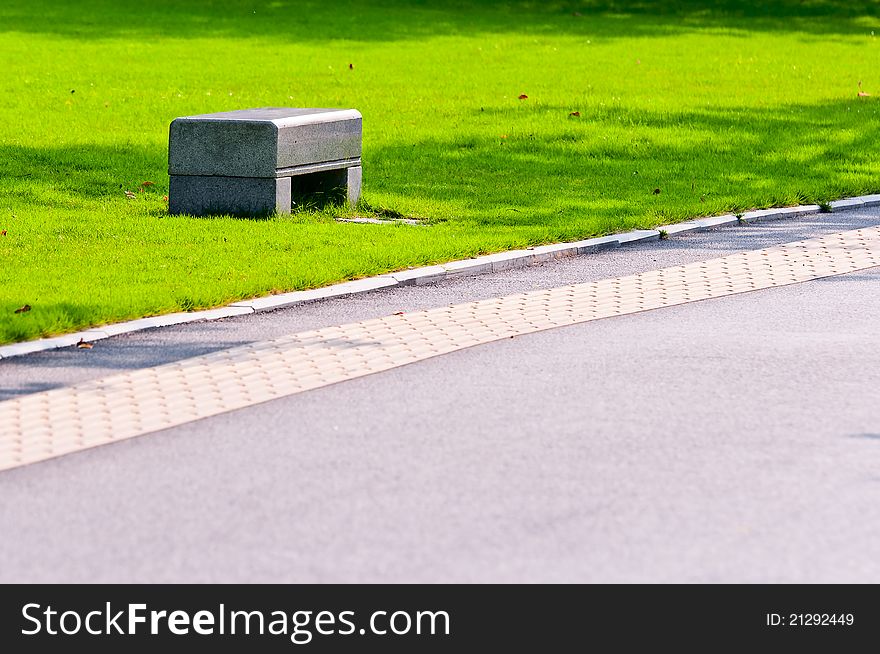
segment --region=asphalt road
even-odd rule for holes
[[[587,323],[497,342],[51,461],[0,473],[0,581],[402,581],[823,581],[880,582],[880,268],[859,273]],[[147,332],[103,341],[93,349],[41,353],[0,363],[0,386],[7,397],[304,329],[439,305],[651,269],[880,222],[880,210],[871,209],[699,234],[511,272],[319,303],[267,314]]]

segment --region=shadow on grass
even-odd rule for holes
[[[149,194],[166,195],[168,186],[167,155],[164,148],[127,145],[111,146],[89,144],[76,146],[38,147],[14,145],[0,145],[0,197],[9,198],[13,203],[36,207],[59,207],[81,208],[83,201],[126,200],[125,190],[138,193],[142,187]],[[140,187],[144,181],[154,182],[153,186]]]
[[[83,39],[163,37],[196,38],[219,36],[307,41],[349,40],[354,41],[389,41],[447,35],[491,33],[569,34],[608,38],[660,35],[705,28],[739,29],[754,31],[798,31],[826,35],[866,33],[866,27],[859,19],[880,16],[880,0],[853,2],[845,0],[678,0],[637,0],[633,2],[598,0],[536,2],[525,0],[454,0],[446,2],[391,0],[209,0],[136,2],[112,0],[71,0],[67,2],[10,0],[0,10],[0,31],[51,34]]]
[[[515,132],[517,121],[511,120],[511,132],[503,137],[487,135],[486,123],[475,115],[472,130],[462,129],[447,139],[402,144],[373,151],[367,159],[371,177],[380,179],[402,170],[383,190],[401,199],[419,198],[452,206],[470,206],[478,222],[500,227],[548,224],[559,217],[569,220],[585,213],[602,219],[642,211],[639,227],[690,216],[830,200],[845,195],[880,191],[880,159],[875,136],[880,126],[880,104],[873,99],[854,99],[828,103],[759,110],[719,109],[660,113],[623,107],[582,110],[579,120],[567,117],[571,107],[537,106],[530,109],[538,116],[524,124],[541,126],[533,131]],[[402,168],[397,163],[404,158],[408,165]]]

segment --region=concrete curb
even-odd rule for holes
[[[788,218],[818,213],[822,210],[817,204],[749,211],[739,215],[731,214],[702,218],[648,230],[639,230],[608,236],[510,251],[386,274],[364,279],[340,283],[321,288],[281,294],[233,303],[225,307],[201,311],[176,313],[113,324],[61,336],[0,346],[0,359],[75,345],[82,341],[91,342],[118,335],[152,328],[225,318],[280,309],[307,302],[364,293],[383,288],[433,283],[445,279],[501,271],[538,264],[553,259],[587,254],[605,249],[652,241],[682,234],[733,225]],[[830,202],[832,210],[880,206],[880,193]]]

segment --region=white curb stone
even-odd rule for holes
[[[78,343],[80,339],[86,342],[90,342],[110,337],[110,333],[102,328],[99,329],[92,329],[78,332],[70,336],[79,336]]]
[[[492,268],[492,261],[485,261],[483,257],[452,262],[441,265],[446,271],[448,277],[453,277],[476,274],[487,272],[491,272]]]
[[[660,234],[659,230],[637,230],[618,235],[617,234],[617,239],[621,245],[626,245],[634,243],[657,240],[660,238]]]
[[[577,247],[577,254],[586,254],[596,252],[607,249],[619,247],[621,242],[617,236],[613,235],[612,236],[598,237],[575,242],[570,245]]]
[[[53,344],[54,339],[46,338],[27,342],[10,344],[0,347],[0,359],[4,359],[50,349],[57,347]]]
[[[561,243],[539,246],[527,250],[532,254],[532,261],[536,263],[545,261],[578,255],[578,246],[574,243]]]
[[[724,214],[726,215],[708,217],[699,219],[692,221],[697,227],[697,231],[701,231],[714,228],[738,224],[739,222],[739,218],[732,214]]]
[[[815,204],[813,205],[804,205],[793,207],[787,207],[779,208],[775,211],[778,218],[793,217],[804,215],[809,215],[819,213],[821,212],[821,207]]]
[[[230,305],[230,306],[207,310],[188,312],[180,312],[103,326],[97,329],[111,336],[152,328],[154,328],[205,320],[213,320],[253,313],[252,309]]]
[[[856,208],[865,206],[864,200],[860,198],[848,198],[846,199],[836,200],[829,203],[832,209]]]
[[[399,285],[420,285],[434,282],[446,277],[447,271],[443,266],[435,265],[395,272],[389,275],[396,280]]]
[[[143,318],[135,320],[103,326],[101,329],[106,332],[109,336],[112,336],[162,326],[157,324],[154,318]]]
[[[666,233],[667,237],[682,234],[695,232],[706,229],[696,221],[686,221],[686,222],[669,225],[664,225],[657,228],[659,232]]]
[[[514,250],[494,254],[484,257],[492,263],[492,272],[497,272],[526,266],[532,263],[531,254],[528,250]]]
[[[715,216],[704,218],[658,227],[658,230],[666,233],[667,237],[680,234],[697,232],[709,229],[737,224],[739,223],[739,218],[732,214],[727,214],[720,216]]]
[[[385,275],[347,282],[316,289],[281,294],[234,303],[231,307],[249,307],[255,312],[267,311],[291,306],[305,302],[364,292],[397,285],[397,281],[393,277]]]
[[[749,211],[742,214],[742,220],[749,223],[764,220],[770,220],[795,217],[802,215],[808,215],[821,212],[819,205],[801,205],[803,206],[777,208]]]
[[[60,336],[20,343],[16,343],[0,347],[0,358],[7,358],[27,354],[44,350],[53,349],[74,345],[79,342],[80,338],[78,334]]]
[[[760,210],[754,210],[745,212],[739,217],[743,222],[750,223],[757,222],[771,217],[776,213],[776,209],[764,209]]]

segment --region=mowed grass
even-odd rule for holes
[[[217,306],[237,299],[307,287],[516,247],[584,237],[748,208],[796,204],[880,191],[880,23],[877,2],[568,2],[226,1],[152,2],[5,0],[0,9],[0,238],[0,342],[12,342],[140,316]],[[342,224],[334,219],[353,212],[334,207],[263,220],[166,216],[168,124],[176,116],[259,106],[357,107],[364,114],[364,202],[357,214],[416,216],[423,225]]]

